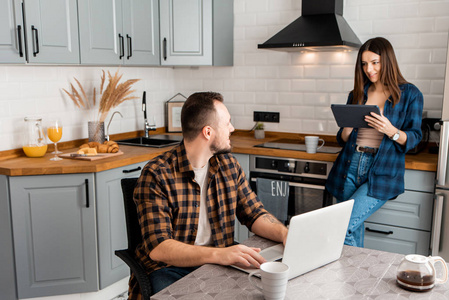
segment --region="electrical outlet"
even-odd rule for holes
[[[280,113],[278,112],[270,112],[254,111],[253,120],[256,122],[268,122],[279,123],[280,121]]]
[[[440,123],[440,119],[436,118],[423,118],[422,120],[422,124],[429,127],[430,131],[439,131],[441,127]]]

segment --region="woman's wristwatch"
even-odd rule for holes
[[[400,135],[400,130],[398,129],[396,133],[392,136],[388,137],[392,140],[395,141],[399,139]]]

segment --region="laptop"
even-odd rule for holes
[[[341,255],[346,234],[354,202],[354,200],[350,200],[315,210],[295,216],[291,218],[285,248],[281,243],[265,249],[259,253],[268,261],[274,261],[282,259],[282,262],[288,265],[290,269],[289,276],[289,280],[303,274],[339,259]],[[245,272],[249,273],[257,269],[254,268],[241,268],[233,265],[231,266]]]

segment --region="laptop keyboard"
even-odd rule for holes
[[[283,255],[284,248],[283,244],[278,244],[273,246],[262,250],[260,253],[262,257],[264,257],[266,261],[279,261],[282,259]]]

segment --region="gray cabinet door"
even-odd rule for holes
[[[434,194],[406,190],[403,194],[399,195],[397,199],[391,201],[387,201],[382,207],[367,219],[367,222],[382,224],[421,230],[430,231],[432,223],[433,201]]]
[[[125,217],[123,200],[120,182],[122,178],[129,177],[139,177],[140,173],[146,162],[96,173],[97,218],[99,263],[100,279],[100,290],[128,276],[130,272],[128,266],[114,254],[115,250],[127,249],[127,241]]]
[[[364,246],[367,248],[396,253],[407,254],[413,254],[411,253],[421,254],[426,256],[429,255],[430,236],[430,232],[400,227],[377,224],[365,222],[365,235]]]
[[[0,175],[0,241],[1,239],[0,248],[0,282],[1,300],[17,300],[16,289],[16,283],[14,261],[13,245],[12,230],[10,210],[10,206],[7,177],[3,175]]]
[[[58,0],[35,0],[33,1],[24,1],[24,14],[26,18],[26,36],[28,56],[28,62],[33,63],[52,63],[79,64],[80,61],[79,52],[77,0],[71,0],[62,1]]]
[[[97,249],[96,245],[95,218],[94,175],[88,174],[49,175],[10,177],[10,191],[15,257],[18,298],[24,298],[89,292],[98,290]]]
[[[122,58],[125,54],[123,53],[125,46],[125,38],[122,31],[122,0],[115,1],[111,0],[78,0],[79,18],[80,41],[81,61],[82,64],[94,64],[98,65],[105,64],[117,65],[122,63]]]
[[[160,25],[161,65],[212,65],[212,0],[165,0],[160,2]]]
[[[373,249],[406,254],[411,253],[417,253],[425,255],[429,255],[433,207],[434,202],[433,197],[434,183],[435,173],[415,170],[405,170],[405,192],[397,197],[397,199],[389,201],[365,221],[365,247]]]
[[[24,30],[22,18],[22,10],[20,1],[4,0],[0,0],[0,7],[2,8],[0,11],[0,63],[25,63],[26,60],[24,42]]]
[[[122,62],[126,65],[160,65],[159,48],[159,4],[158,0],[129,0],[123,2],[123,33],[125,37],[125,55]]]
[[[246,226],[241,224],[240,223],[236,218],[234,234],[234,240],[238,242],[242,242],[248,238],[250,237],[250,232]],[[247,179],[249,180],[249,155],[247,154],[243,154],[233,153],[232,155],[237,159],[242,168],[245,173]]]

